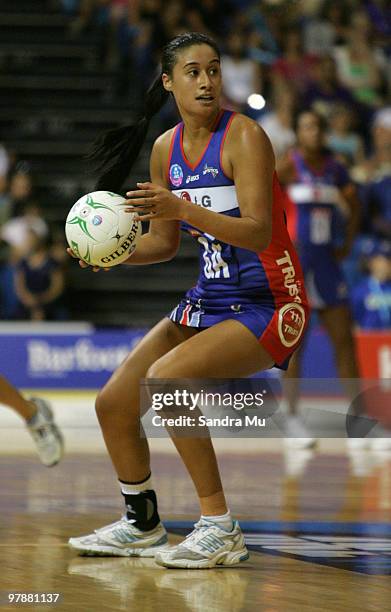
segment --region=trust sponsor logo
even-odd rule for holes
[[[288,290],[290,297],[292,297],[294,302],[301,304],[302,300],[300,296],[301,285],[300,281],[296,281],[296,272],[289,253],[286,249],[284,252],[284,256],[276,260],[277,265],[280,267],[284,278],[284,285]]]
[[[299,304],[291,303],[285,305],[279,310],[278,321],[278,331],[282,344],[287,347],[294,346],[300,338],[305,325],[305,311]]]

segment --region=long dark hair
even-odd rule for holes
[[[146,93],[142,115],[137,121],[132,124],[104,132],[95,139],[86,157],[95,172],[99,177],[95,188],[118,192],[136,160],[145,140],[151,119],[163,107],[169,96],[169,92],[165,90],[162,81],[162,74],[165,73],[171,76],[177,60],[178,53],[184,49],[196,45],[206,44],[214,49],[220,59],[220,52],[215,41],[205,34],[194,32],[189,32],[177,36],[164,46],[162,53],[161,71]]]

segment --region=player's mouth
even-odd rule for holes
[[[214,101],[215,100],[214,96],[205,94],[197,97],[196,96],[196,100],[200,101],[204,103],[210,103]]]

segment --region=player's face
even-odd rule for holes
[[[185,49],[178,54],[172,75],[163,75],[163,81],[165,88],[173,93],[180,113],[185,113],[193,115],[208,116],[215,113],[219,108],[221,91],[221,73],[220,62],[215,50],[207,44],[200,44]]]
[[[324,143],[324,133],[321,124],[317,115],[310,113],[303,113],[299,118],[297,130],[297,138],[299,146],[310,151],[317,151],[321,149]]]

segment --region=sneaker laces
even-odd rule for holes
[[[126,523],[127,526],[129,526],[129,522],[124,515],[119,520],[115,521],[112,523],[104,526],[100,528],[94,530],[94,533],[99,534],[97,533],[109,530],[110,530],[117,526],[122,525],[120,524]]]
[[[30,426],[31,433],[36,442],[41,446],[50,446],[52,442],[52,437],[54,433],[50,424],[41,424],[35,428]]]
[[[202,519],[194,524],[194,530],[188,534],[185,538],[178,546],[189,544],[196,543],[203,538],[206,531],[211,528],[216,526],[215,524],[205,521]]]

